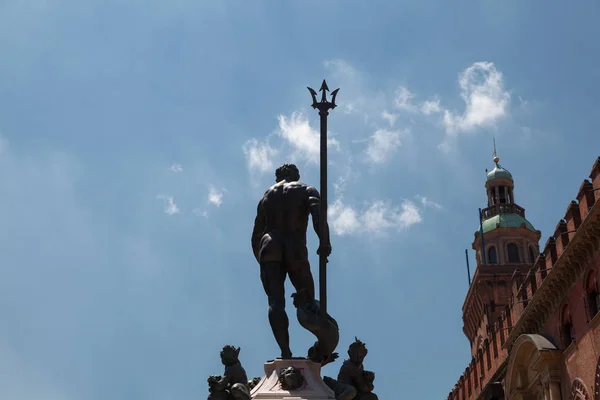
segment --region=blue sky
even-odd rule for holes
[[[242,346],[241,359],[250,376],[261,376],[263,362],[279,353],[268,326],[266,302],[250,247],[250,235],[258,199],[274,179],[274,169],[285,160],[297,163],[304,181],[318,186],[316,118],[306,86],[317,88],[325,77],[332,89],[339,87],[338,107],[330,115],[330,203],[333,251],[329,273],[329,310],[341,326],[341,355],[356,335],[368,344],[367,368],[376,372],[376,391],[384,400],[400,390],[406,398],[445,398],[471,358],[462,330],[461,308],[467,288],[464,254],[478,225],[477,208],[485,206],[484,169],[492,167],[492,139],[495,135],[502,164],[515,175],[515,200],[527,209],[528,219],[543,232],[542,245],[591,169],[600,147],[598,118],[600,7],[595,1],[459,1],[319,1],[63,0],[30,1],[0,0],[0,377],[0,398],[25,400],[194,399],[207,395],[206,376],[223,372],[217,356],[223,344]],[[292,320],[292,350],[301,356],[315,339]],[[311,260],[316,274],[316,240],[309,238]],[[323,371],[335,376],[339,362]]]

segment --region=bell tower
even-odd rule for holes
[[[525,209],[516,203],[514,192],[514,181],[511,173],[499,164],[499,159],[494,151],[494,168],[487,173],[485,185],[488,206],[480,210],[480,228],[476,231],[472,247],[476,253],[476,269],[463,306],[463,330],[470,342],[473,357],[477,357],[483,343],[489,337],[491,325],[499,319],[506,308],[511,297],[511,279],[516,270],[526,274],[533,265],[539,252],[539,241],[542,234],[525,218]]]

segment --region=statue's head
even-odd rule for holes
[[[280,182],[284,180],[291,182],[298,181],[300,180],[300,174],[298,168],[294,164],[286,163],[277,169],[275,173],[276,177],[276,182]]]
[[[359,340],[355,336],[355,342],[349,346],[348,353],[350,360],[357,364],[361,364],[366,356],[368,352],[365,343]]]
[[[234,348],[236,347],[229,345],[225,345],[227,346],[224,346],[220,354],[222,363],[223,365],[227,366],[236,364],[238,361],[238,357],[240,352],[240,348]]]
[[[304,383],[304,377],[299,369],[293,367],[289,367],[283,370],[282,370],[279,376],[279,381],[283,389],[288,391],[292,390],[296,390],[302,387]]]

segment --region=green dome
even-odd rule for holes
[[[488,181],[493,179],[500,178],[507,178],[512,180],[513,179],[511,173],[507,170],[502,167],[497,163],[494,169],[488,172],[487,177]]]
[[[499,214],[492,217],[483,221],[483,230],[484,234],[489,232],[498,228],[519,228],[525,223],[525,228],[533,232],[536,232],[536,230],[532,224],[527,220],[523,217],[515,213],[506,213],[504,214]],[[478,228],[478,230],[476,234],[480,233]]]

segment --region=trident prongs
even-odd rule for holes
[[[334,109],[337,105],[335,104],[335,100],[339,89],[334,90],[331,94],[331,102],[327,101],[326,93],[329,89],[325,80],[323,80],[321,87],[319,91],[322,92],[321,99],[320,103],[317,100],[317,93],[313,88],[307,87],[311,95],[313,100],[312,107],[322,112],[326,112],[331,109]]]

